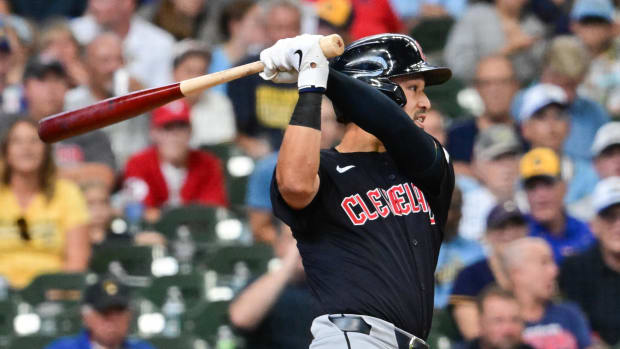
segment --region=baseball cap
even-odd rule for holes
[[[41,56],[36,56],[28,61],[25,68],[23,75],[23,80],[30,78],[43,79],[47,74],[51,73],[63,78],[67,77],[66,71],[63,65],[59,61],[54,59]]]
[[[201,55],[207,60],[211,60],[211,51],[208,45],[200,41],[191,39],[185,39],[175,44],[173,51],[173,67],[175,68],[185,60],[188,56],[193,55]]]
[[[503,224],[511,220],[525,223],[526,222],[525,218],[523,214],[519,209],[517,204],[513,200],[509,200],[498,204],[490,211],[487,217],[487,229],[492,229],[500,227]]]
[[[591,149],[593,156],[598,156],[607,148],[613,145],[620,145],[620,122],[610,122],[600,127],[595,136]]]
[[[548,148],[544,148],[535,148],[524,154],[520,162],[520,175],[523,181],[526,181],[534,177],[544,177],[556,179],[559,179],[561,174],[561,168],[560,159],[552,149]]]
[[[477,159],[488,160],[492,160],[502,155],[509,153],[520,153],[522,150],[522,145],[514,129],[505,125],[494,125],[480,132],[476,138],[473,149],[474,155]]]
[[[321,24],[325,24],[337,30],[341,29],[345,29],[349,27],[352,21],[353,15],[353,6],[350,0],[318,0],[316,3],[316,9],[319,20]]]
[[[520,122],[523,122],[531,118],[531,117],[542,109],[553,104],[557,105],[563,108],[567,108],[567,96],[563,89],[555,85],[543,83],[539,83],[529,88],[524,93],[521,107],[519,113],[518,118]]]
[[[153,127],[163,127],[171,123],[178,122],[190,124],[190,106],[186,101],[182,100],[178,100],[167,104],[154,110],[152,114],[152,118],[151,122]]]
[[[102,277],[99,281],[92,285],[88,286],[84,294],[83,303],[92,307],[99,312],[115,307],[126,308],[129,306],[130,300],[129,288],[114,278],[112,277]]]
[[[609,22],[613,22],[614,9],[611,0],[579,0],[574,3],[570,16],[574,20],[580,20],[589,17],[601,18]]]
[[[620,177],[608,177],[608,178],[601,180],[596,186],[593,193],[593,197],[592,204],[597,214],[612,206],[616,204],[620,204]]]

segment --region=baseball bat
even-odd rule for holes
[[[216,85],[227,82],[263,71],[264,67],[263,62],[257,61],[210,74],[200,76],[160,87],[142,90],[121,96],[110,98],[85,107],[48,116],[39,122],[39,137],[45,142],[55,142],[126,120],[185,96],[202,91]],[[327,58],[338,56],[344,51],[344,43],[341,37],[335,33],[320,39],[320,47]]]

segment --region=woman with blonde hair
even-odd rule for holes
[[[66,271],[82,271],[86,269],[90,253],[90,243],[86,229],[88,215],[85,201],[78,187],[70,181],[56,178],[56,169],[52,155],[51,145],[43,143],[39,138],[37,132],[37,122],[21,117],[8,127],[0,144],[0,275],[6,277],[12,288],[22,288],[38,275],[44,273]]]

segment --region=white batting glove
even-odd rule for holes
[[[313,88],[322,89],[326,88],[329,71],[328,62],[320,47],[319,42],[322,37],[321,35],[313,35],[305,34],[292,38],[279,40],[275,45],[261,52],[261,60],[265,65],[265,69],[261,76],[265,79],[271,79],[276,82],[293,82],[292,79],[296,76],[298,83],[299,90]],[[298,77],[294,72],[299,72]]]

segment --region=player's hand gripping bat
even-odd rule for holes
[[[213,86],[263,71],[264,67],[263,62],[258,61],[190,79],[164,86],[134,92],[126,95],[110,98],[82,108],[49,116],[41,120],[39,124],[39,137],[46,142],[55,142],[126,120],[185,96],[202,91]],[[327,58],[338,56],[344,51],[344,44],[342,38],[337,33],[321,38],[320,45],[323,52]]]

